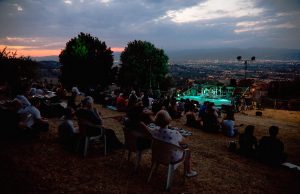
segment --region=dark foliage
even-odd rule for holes
[[[168,61],[168,56],[164,52],[164,50],[156,48],[152,43],[145,41],[137,40],[132,41],[128,43],[128,44],[124,51],[122,52],[120,57],[121,61],[121,67],[119,71],[119,84],[124,87],[132,87],[140,89],[158,88],[165,78],[168,71],[167,65]]]
[[[5,47],[0,53],[0,83],[2,84],[6,84],[8,89],[8,95],[12,95],[12,96],[20,92],[25,89],[26,85],[30,80],[35,79],[38,77],[38,64],[37,62],[32,60],[28,57],[22,57],[24,56],[18,57],[16,55],[16,51],[15,53],[7,52]]]
[[[284,99],[295,98],[299,98],[300,96],[300,92],[299,88],[300,80],[295,80],[291,81],[274,81],[270,82],[268,90],[269,97],[274,98],[280,98]]]
[[[100,41],[97,37],[93,37],[89,34],[81,33],[77,37],[73,38],[66,44],[66,48],[60,53],[59,58],[61,65],[62,63],[61,74],[62,72],[61,79],[62,83],[68,88],[75,84],[83,88],[94,87],[99,84],[106,86],[110,84],[114,79],[114,71],[112,71],[113,57],[111,49],[107,47],[105,42]]]

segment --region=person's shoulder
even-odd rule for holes
[[[79,108],[76,112],[76,116],[82,116],[82,115],[87,113],[87,110],[82,108]]]
[[[239,136],[239,138],[244,138],[245,137],[245,133],[240,133]]]

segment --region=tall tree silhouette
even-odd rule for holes
[[[167,64],[168,62],[168,56],[164,54],[164,50],[156,48],[152,43],[145,41],[136,40],[129,42],[125,50],[121,54],[120,58],[121,62],[121,67],[119,71],[119,84],[124,87],[134,87],[140,89],[146,89],[151,88],[155,89],[159,87],[160,82],[164,80],[165,76],[168,72]]]
[[[60,63],[62,64],[61,71],[61,81],[66,87],[70,87],[75,84],[79,86],[84,88],[88,87],[95,86],[99,84],[105,87],[111,83],[114,79],[114,71],[112,71],[113,57],[111,49],[106,46],[105,42],[98,40],[98,38],[81,32],[77,37],[73,38],[68,42],[67,42],[64,50],[62,50],[59,56]]]

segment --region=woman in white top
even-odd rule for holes
[[[179,146],[187,146],[183,136],[176,130],[169,129],[168,126],[172,119],[171,118],[168,112],[164,110],[160,110],[156,115],[155,119],[155,123],[159,126],[156,129],[151,131],[153,137],[162,141],[173,144]],[[189,148],[185,150],[186,153],[184,165],[186,170],[185,175],[188,177],[196,176],[197,172],[191,169],[191,160]],[[175,151],[172,156],[172,160],[175,161],[181,159],[183,155],[183,153],[179,151]]]

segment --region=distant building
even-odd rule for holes
[[[253,101],[260,102],[261,102],[261,98],[266,97],[268,96],[268,92],[269,84],[264,82],[258,81],[260,82],[255,82],[250,88],[251,94],[252,92]]]

